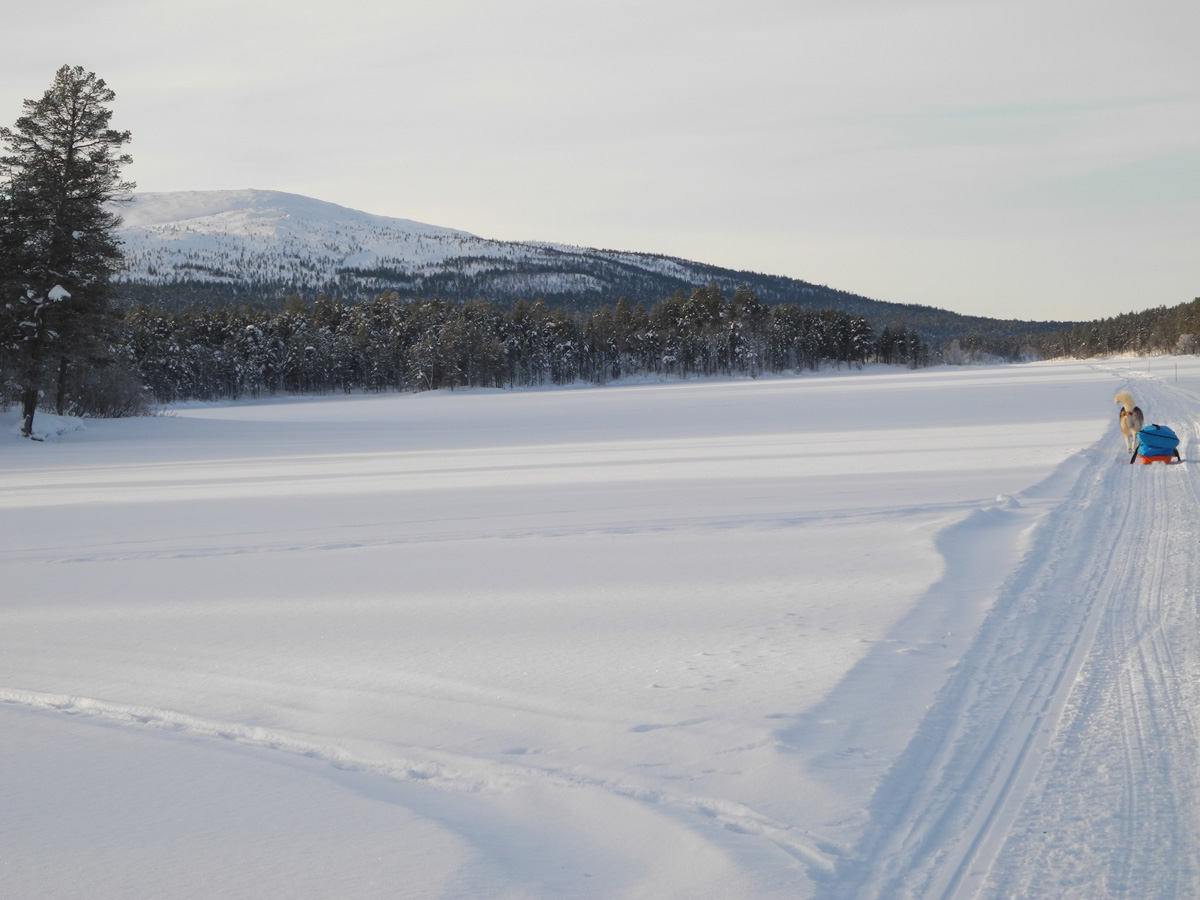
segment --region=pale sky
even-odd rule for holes
[[[1200,7],[1198,0],[748,0],[738,2],[626,0],[390,0],[217,0],[187,5],[171,0],[58,0],[4,11],[0,122],[12,125],[25,98],[39,98],[63,63],[95,71],[115,92],[113,126],[133,131],[131,176],[144,191],[256,188],[289,191],[369,212],[461,229],[488,238],[547,241],[672,255],[723,266],[795,277],[888,301],[928,304],[970,314],[1031,319],[1089,319],[1200,297]]]

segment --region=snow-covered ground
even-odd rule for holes
[[[434,393],[187,407],[161,418],[69,424],[38,417],[51,440],[24,442],[5,413],[0,449],[0,896],[30,898],[753,898],[1180,897],[1200,895],[1197,588],[1200,476],[1194,465],[1130,466],[1115,425],[1114,391],[1128,386],[1152,420],[1175,427],[1185,461],[1197,446],[1200,360],[1193,357],[635,385],[561,391]]]

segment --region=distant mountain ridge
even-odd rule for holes
[[[921,305],[888,303],[791,278],[728,269],[657,254],[583,248],[545,242],[513,242],[482,238],[464,231],[371,214],[295,194],[258,190],[140,193],[118,210],[124,221],[119,231],[127,259],[116,280],[119,298],[128,303],[144,302],[169,308],[242,302],[273,308],[293,293],[310,300],[320,292],[351,302],[394,289],[399,295],[462,300],[481,298],[501,304],[538,298],[569,309],[594,309],[623,297],[650,305],[676,292],[715,282],[728,294],[744,283],[766,304],[785,302],[864,315],[875,324],[913,327],[933,340],[969,333],[994,336],[1050,331],[1069,323],[1033,323],[970,317]]]

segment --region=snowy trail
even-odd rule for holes
[[[1200,668],[1194,585],[1200,582],[1195,542],[1200,530],[1200,474],[1194,465],[1132,465],[1106,441],[1088,451],[1089,460],[1069,499],[1051,514],[1030,554],[1008,583],[980,632],[872,802],[872,822],[857,854],[817,896],[824,898],[1022,898],[1176,897],[1200,895],[1197,722],[1195,676]],[[1149,379],[1138,379],[1132,390],[1151,420],[1170,424],[1180,436],[1184,460],[1198,452],[1196,396]]]

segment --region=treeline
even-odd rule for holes
[[[1200,348],[1200,297],[1192,301],[1169,308],[1162,306],[1136,313],[1128,313],[1075,326],[1031,339],[1031,343],[1041,355],[1048,358],[1061,357],[1085,358],[1126,353],[1196,353]]]
[[[887,327],[876,336],[866,318],[834,310],[818,311],[786,303],[768,308],[744,287],[727,298],[716,284],[674,294],[648,308],[625,299],[587,314],[520,300],[507,309],[485,301],[409,300],[388,291],[369,301],[348,305],[321,295],[311,304],[293,297],[279,313],[234,306],[170,312],[141,307],[126,312],[127,340],[123,350],[156,402],[234,398],[284,392],[312,393],[481,387],[509,388],[581,382],[603,384],[617,378],[644,375],[676,376],[749,375],[876,361],[917,366],[930,363],[930,349],[915,332]]]

